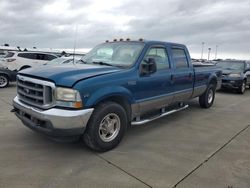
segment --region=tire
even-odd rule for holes
[[[126,112],[122,106],[114,102],[106,102],[98,105],[94,111],[89,121],[85,132],[83,136],[83,139],[86,145],[93,150],[98,151],[107,151],[112,149],[118,145],[122,139],[125,133],[127,128],[128,120]]]
[[[212,84],[210,84],[207,89],[205,93],[199,97],[199,103],[202,108],[210,108],[213,104],[215,97],[215,90],[216,86]]]
[[[9,77],[8,76],[4,74],[0,74],[0,88],[4,88],[8,86],[9,84]]]
[[[246,81],[244,80],[241,86],[238,90],[238,93],[243,94],[245,93],[246,89]]]

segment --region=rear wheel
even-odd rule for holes
[[[210,108],[213,104],[215,97],[215,90],[216,86],[212,84],[210,84],[207,89],[205,93],[199,97],[199,103],[202,108]]]
[[[9,80],[8,76],[4,74],[0,74],[0,88],[3,88],[8,86],[9,84]]]
[[[246,87],[246,81],[243,81],[243,82],[241,86],[238,90],[238,93],[243,94],[245,93]]]
[[[95,110],[88,123],[88,125],[83,137],[85,144],[92,149],[98,151],[106,151],[112,149],[118,145],[122,139],[126,131],[127,127],[127,117],[126,112],[122,106],[116,103],[112,102],[105,102],[97,106]]]

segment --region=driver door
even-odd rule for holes
[[[172,102],[173,96],[172,97],[173,89],[171,79],[171,69],[169,61],[169,57],[165,46],[153,46],[148,49],[141,63],[140,67],[138,83],[138,91],[136,94],[136,99],[139,104],[140,112],[142,114],[146,112],[161,108],[166,106]],[[141,74],[143,71],[143,66],[149,58],[153,58],[156,63],[156,72],[154,73],[145,75]]]

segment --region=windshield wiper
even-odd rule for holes
[[[81,59],[79,60],[77,61],[79,61],[83,63],[83,64],[87,64],[87,62]]]
[[[114,65],[100,61],[96,62],[95,61],[91,63],[96,64],[109,66],[114,66]]]

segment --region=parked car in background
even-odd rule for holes
[[[227,88],[237,90],[237,92],[243,94],[245,93],[246,88],[247,84],[249,87],[250,83],[250,61],[236,60],[226,60],[222,61],[219,61],[216,65],[222,69],[222,75],[223,73],[222,80],[222,89],[225,88]]]
[[[7,52],[5,51],[0,51],[0,60],[6,56],[7,54]]]
[[[123,137],[129,124],[136,125],[144,124],[159,118],[187,108],[185,101],[198,97],[201,108],[210,108],[213,104],[215,97],[215,90],[221,85],[221,70],[214,66],[208,66],[194,67],[191,62],[190,56],[186,46],[179,44],[155,41],[141,41],[130,41],[108,42],[99,45],[93,49],[87,54],[74,66],[43,66],[38,69],[30,68],[19,72],[17,78],[17,95],[13,102],[14,109],[12,110],[16,115],[25,125],[34,130],[54,138],[70,137],[75,136],[83,139],[87,146],[95,150],[102,151],[110,150],[119,144]]]
[[[4,88],[8,86],[10,82],[12,82],[16,81],[16,79],[17,71],[11,71],[6,68],[2,67],[0,67],[0,88]]]
[[[26,68],[32,67],[36,67],[40,65],[42,65],[48,61],[55,59],[57,56],[53,54],[38,52],[8,52],[8,53],[5,57],[1,62],[1,66],[5,67],[12,71],[17,71],[22,70]]]

